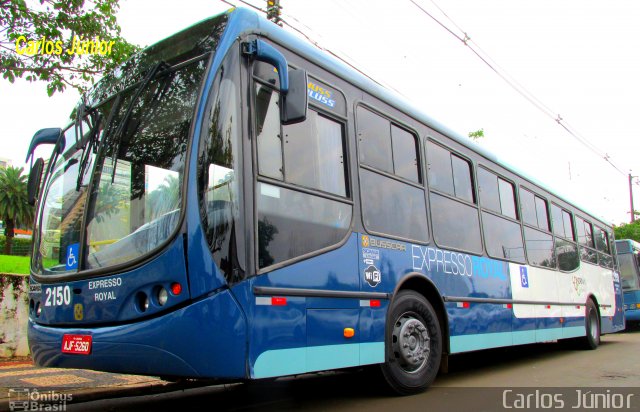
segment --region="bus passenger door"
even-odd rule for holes
[[[359,300],[335,297],[341,292],[357,291],[359,287],[357,272],[357,240],[350,232],[353,210],[346,161],[346,101],[339,91],[316,79],[310,71],[305,90],[314,90],[320,99],[310,99],[305,121],[283,125],[281,107],[283,100],[282,79],[278,70],[271,64],[248,56],[246,60],[251,99],[250,110],[253,161],[255,220],[255,263],[257,274],[250,282],[248,310],[251,314],[250,373],[254,378],[286,375],[359,365],[358,332]],[[290,73],[310,67],[309,63],[272,45],[287,58]]]

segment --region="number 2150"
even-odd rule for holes
[[[45,306],[56,306],[69,305],[71,301],[71,291],[69,286],[58,286],[54,287],[45,289],[46,298],[45,302]]]

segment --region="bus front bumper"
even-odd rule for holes
[[[231,293],[227,290],[201,300],[175,311],[156,317],[116,326],[72,327],[56,327],[41,325],[29,320],[29,344],[34,361],[38,366],[49,367],[89,369],[100,371],[167,377],[238,379],[246,378],[246,324],[243,313]],[[91,351],[87,354],[70,354],[62,352],[63,335],[78,335],[91,336]]]

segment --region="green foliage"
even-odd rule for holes
[[[14,228],[19,225],[30,225],[33,221],[34,213],[34,208],[28,204],[27,197],[27,177],[22,174],[24,168],[17,168],[10,166],[5,169],[0,169],[0,216],[5,223],[5,234],[8,238],[4,250],[6,254],[11,254],[12,241],[14,236]]]
[[[30,254],[31,248],[31,239],[25,238],[14,238],[12,242],[12,255],[17,256],[26,256]],[[0,236],[0,251],[4,250],[6,246],[6,236]],[[8,273],[14,273],[13,271]],[[5,255],[0,255],[1,256]]]
[[[481,128],[476,131],[470,132],[468,133],[468,137],[477,142],[479,140],[484,137],[484,130]]]
[[[615,238],[620,240],[623,239],[631,239],[640,242],[640,220],[637,220],[632,223],[624,224],[619,225],[621,226],[614,226],[614,232]]]
[[[15,78],[23,78],[29,81],[43,81],[47,83],[47,91],[50,96],[57,91],[63,91],[67,85],[84,92],[97,76],[116,67],[140,48],[129,43],[120,36],[120,30],[115,14],[119,6],[119,0],[0,0],[0,73],[4,79],[14,83]],[[110,54],[84,54],[68,53],[76,37],[81,41],[94,41],[96,37],[107,42],[114,41]],[[41,52],[19,54],[17,50],[24,51],[28,41],[61,46],[60,48]]]

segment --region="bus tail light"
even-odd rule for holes
[[[272,296],[271,301],[272,306],[286,306],[287,302],[287,301],[286,297],[273,297]]]
[[[173,295],[178,295],[181,293],[182,289],[182,287],[180,283],[175,282],[171,284],[171,291]]]

